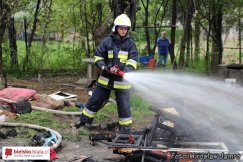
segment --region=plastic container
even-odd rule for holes
[[[152,58],[151,58],[148,63],[148,69],[150,70],[154,70],[156,65],[156,59]]]
[[[153,56],[151,55],[147,55],[149,56],[141,56],[139,59],[140,63],[142,64],[146,64],[146,66],[151,58],[152,60]]]

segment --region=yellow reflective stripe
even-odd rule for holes
[[[128,59],[128,52],[126,51],[119,51],[118,56],[118,58],[123,59]]]
[[[95,57],[94,62],[95,64],[97,61],[104,60],[104,58],[103,57],[95,56],[94,59]]]
[[[124,55],[118,54],[118,58],[123,59],[127,59],[128,57],[128,55]]]
[[[126,65],[130,65],[134,67],[134,69],[137,69],[137,62],[135,60],[129,59],[126,64]]]
[[[123,85],[114,85],[114,88],[117,89],[130,89],[131,87],[131,85],[125,85],[127,86]]]
[[[94,118],[96,114],[95,112],[92,112],[87,109],[83,109],[82,113],[86,116],[90,118]]]
[[[108,58],[111,58],[109,59],[114,58],[113,53],[113,51],[108,51]]]
[[[103,80],[99,79],[98,82],[99,83],[103,85],[108,85],[108,82],[107,82]]]
[[[120,59],[120,62],[126,64],[127,63],[127,59]]]
[[[125,82],[114,81],[114,86],[112,86],[116,89],[130,89],[131,87],[131,85],[129,83]]]
[[[130,118],[127,120],[121,120],[119,121],[119,125],[127,125],[132,124],[132,119]]]
[[[98,84],[99,83],[103,85],[108,85],[109,79],[102,76],[100,76],[98,80]]]

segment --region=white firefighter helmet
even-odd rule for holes
[[[131,22],[129,17],[125,14],[120,14],[122,15],[117,16],[115,20],[114,21],[114,25],[112,29],[113,32],[115,32],[116,25],[117,26],[121,26],[130,28],[131,26]]]

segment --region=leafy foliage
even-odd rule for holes
[[[58,69],[63,68],[68,69],[77,68],[84,69],[86,65],[82,64],[82,59],[90,55],[92,57],[96,47],[95,47],[93,38],[97,28],[98,28],[111,17],[107,17],[111,14],[111,1],[101,0],[86,0],[82,1],[78,0],[69,1],[63,0],[50,0],[52,1],[43,0],[41,2],[40,11],[37,16],[38,20],[35,36],[38,41],[34,40],[33,46],[31,48],[30,53],[29,72],[35,72],[41,69]],[[147,54],[145,47],[147,38],[143,29],[145,11],[143,5],[148,2],[149,13],[148,22],[148,26],[167,25],[171,25],[171,17],[172,1],[168,1],[167,6],[164,5],[166,1],[154,0],[144,0],[142,1],[138,1],[138,10],[136,16],[136,26],[142,28],[138,28],[134,31],[130,32],[136,43],[140,53]],[[243,16],[242,7],[242,1],[236,0],[229,1],[225,0],[218,1],[200,0],[194,2],[197,16],[194,15],[194,20],[199,19],[203,28],[202,33],[204,39],[210,24],[208,23],[214,21],[210,19],[210,11],[212,11],[212,3],[216,4],[216,8],[223,4],[223,31],[227,34],[233,27],[238,32],[238,19]],[[15,26],[18,39],[24,31],[24,17],[27,21],[27,32],[30,33],[32,26],[37,1],[19,0],[6,0],[11,10],[9,16],[15,16]],[[176,34],[176,46],[180,45],[181,36],[184,32],[182,28],[185,18],[185,12],[187,12],[187,0],[177,1],[177,25]],[[3,65],[4,69],[10,69],[10,51],[8,41],[8,33],[5,31],[4,39],[2,44],[3,48]],[[24,40],[21,39],[18,43],[18,58],[19,62],[18,71],[22,71],[21,67],[23,66],[26,53]],[[155,28],[149,28],[150,38],[152,48],[155,45],[156,35],[154,34]],[[50,10],[49,18],[47,17],[48,5],[51,1],[52,3]],[[162,28],[159,30],[165,30],[170,37],[170,28]],[[47,33],[46,38],[47,38],[46,43],[43,39],[45,32]],[[200,52],[200,56],[205,55],[205,50]],[[47,28],[45,31],[45,25],[47,25]],[[90,46],[90,50],[88,51],[88,46]],[[208,41],[212,41],[211,37]],[[47,19],[49,20],[47,24]]]

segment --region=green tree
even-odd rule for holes
[[[186,6],[188,6],[188,7],[184,15],[183,30],[184,31],[181,40],[180,45],[180,49],[179,64],[178,64],[180,68],[185,68],[183,67],[187,64],[188,67],[190,57],[189,55],[185,56],[186,45],[190,44],[191,28],[191,24],[194,11],[194,5],[193,0],[186,0]],[[187,52],[189,52],[188,49],[187,47]],[[184,59],[187,58],[187,60]]]
[[[163,24],[168,10],[169,2],[168,0],[162,1],[163,2],[156,0],[157,1],[145,0],[141,0],[141,5],[143,6],[143,10],[140,11],[140,15],[146,15],[139,18],[142,19],[142,27],[144,28],[146,41],[147,46],[147,50],[149,54],[150,55],[154,55],[157,43],[156,42],[157,39],[162,28],[166,26],[167,27],[171,27]]]

